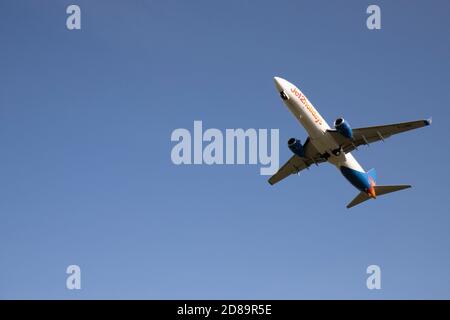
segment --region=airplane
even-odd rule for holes
[[[327,162],[335,166],[342,174],[360,192],[346,207],[351,208],[370,199],[375,199],[379,196],[412,187],[410,185],[376,185],[377,176],[376,170],[372,169],[366,172],[353,156],[351,152],[361,145],[366,145],[378,141],[383,141],[390,136],[407,131],[430,125],[433,119],[420,120],[386,125],[358,128],[352,128],[344,118],[340,117],[334,121],[334,128],[331,128],[303,93],[293,84],[279,77],[274,77],[275,85],[284,103],[295,117],[305,129],[309,135],[304,144],[296,138],[289,138],[288,147],[294,155],[267,181],[272,185],[293,174],[297,174],[304,169],[308,169],[313,164],[317,165]]]

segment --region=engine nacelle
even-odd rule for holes
[[[353,134],[352,129],[348,123],[346,122],[345,122],[344,118],[339,118],[335,120],[334,125],[335,129],[342,135],[347,138],[351,139],[353,138]]]
[[[288,141],[288,148],[295,154],[300,157],[304,157],[304,149],[302,145],[300,140],[294,138],[290,138]]]

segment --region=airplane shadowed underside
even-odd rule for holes
[[[350,208],[370,199],[374,199],[378,196],[412,187],[408,185],[400,185],[384,186],[376,184],[377,176],[374,168],[366,172],[350,153],[359,146],[386,139],[392,135],[430,125],[431,119],[360,128],[352,128],[342,117],[335,120],[333,130],[326,122],[302,92],[293,84],[279,77],[274,78],[276,87],[282,99],[293,115],[307,131],[309,136],[303,145],[298,139],[292,138],[288,139],[288,147],[294,155],[267,181],[272,185],[292,174],[296,174],[312,165],[328,162],[336,166],[343,175],[352,185],[361,192],[346,206]]]

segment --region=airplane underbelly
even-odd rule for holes
[[[347,153],[347,154],[342,153],[338,156],[333,156],[328,159],[329,162],[333,164],[341,171],[341,167],[345,167],[354,170],[365,172],[364,170],[351,153]]]
[[[350,152],[343,157],[342,161],[337,161],[336,166],[337,168],[348,181],[355,187],[361,191],[366,191],[370,188],[371,184],[368,175],[361,166],[356,160]]]
[[[332,150],[335,150],[338,146],[332,136],[327,133],[327,130],[331,128],[329,126],[326,122],[314,108],[313,110],[311,104],[309,109],[304,105],[298,101],[293,99],[287,105],[290,111],[301,124],[307,132],[311,142],[317,150],[321,153],[328,153]],[[310,111],[314,110],[314,112]]]
[[[319,153],[323,154],[329,152],[331,149],[329,144],[324,137],[323,134],[320,136],[317,135],[313,137],[314,136],[310,135],[310,142],[312,143]]]
[[[318,130],[314,132],[308,132],[312,143],[320,153],[329,153],[331,154],[333,150],[336,150],[339,146],[333,138],[333,137],[326,132],[326,130],[322,131],[323,130]]]
[[[330,127],[324,121],[324,120],[319,123],[306,111],[304,106],[297,102],[295,103],[291,103],[287,104],[290,111],[306,130],[311,138],[320,138],[325,130]]]

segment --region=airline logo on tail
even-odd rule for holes
[[[375,199],[376,198],[376,194],[375,189],[376,184],[373,178],[369,176],[368,178],[370,185],[370,189],[369,187],[368,192],[369,196],[370,196]]]

